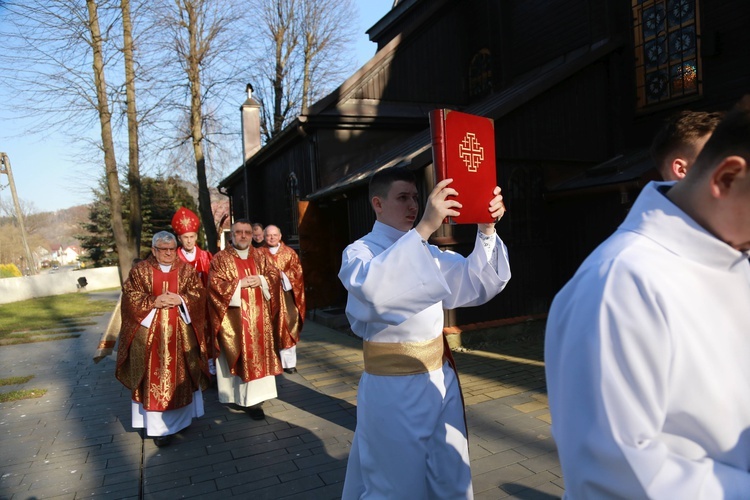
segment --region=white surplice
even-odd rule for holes
[[[193,393],[193,400],[186,406],[174,410],[158,411],[149,411],[144,409],[142,404],[135,401],[131,401],[131,419],[133,428],[144,428],[148,437],[155,437],[172,435],[189,426],[194,418],[198,418],[204,415],[204,406],[203,402],[202,391],[199,389]]]
[[[746,498],[750,497],[750,276],[748,256],[730,247],[703,229],[663,194],[672,183],[651,183],[645,187],[621,227],[586,259],[570,282],[555,297],[548,320],[545,351],[546,373],[554,439],[557,443],[568,498]]]
[[[380,376],[362,373],[357,398],[357,425],[349,457],[343,493],[343,499],[364,498],[412,499],[419,498],[471,498],[473,494],[463,409],[457,380],[451,367],[445,363],[442,368],[427,373],[403,376]],[[371,233],[347,247],[344,252],[339,278],[349,293],[346,313],[355,334],[370,342],[417,342],[434,339],[442,335],[444,309],[484,304],[502,290],[510,277],[506,247],[496,235],[489,238],[490,247],[486,252],[479,234],[473,252],[466,258],[452,252],[444,252],[424,242],[414,229],[406,233],[376,221]],[[488,254],[493,255],[494,262],[488,262]]]

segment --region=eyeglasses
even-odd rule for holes
[[[168,252],[172,252],[176,251],[176,247],[152,247],[156,250],[167,253]]]

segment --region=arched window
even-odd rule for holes
[[[297,177],[295,173],[291,172],[288,176],[286,185],[287,199],[290,214],[291,232],[289,236],[289,241],[298,241],[299,235],[298,236],[299,218],[299,209],[298,205],[299,199],[299,186]]]
[[[701,66],[699,46],[700,38],[698,4],[698,0],[632,0],[637,96],[637,107],[641,109],[661,103],[701,94]]]
[[[469,68],[469,83],[468,87],[470,98],[483,96],[491,92],[492,88],[492,67],[491,54],[489,50],[485,48],[478,51],[472,58]]]

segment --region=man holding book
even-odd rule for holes
[[[450,187],[451,178],[439,182],[429,196],[423,217],[414,229],[419,207],[414,173],[404,168],[390,168],[377,173],[371,178],[369,196],[377,219],[371,232],[344,250],[339,278],[348,292],[347,315],[354,333],[363,338],[365,370],[359,385],[357,408],[357,425],[350,454],[342,498],[472,498],[472,490],[466,428],[459,384],[443,335],[443,309],[483,304],[499,293],[510,279],[507,250],[495,232],[494,223],[480,224],[473,252],[467,258],[426,243],[431,234],[439,228],[445,218],[459,216],[462,205],[454,198],[458,193]],[[487,188],[487,210],[495,221],[500,219],[505,211],[499,187]]]

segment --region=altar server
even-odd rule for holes
[[[506,248],[495,232],[494,223],[480,224],[473,252],[467,257],[429,245],[427,240],[447,216],[458,216],[462,205],[450,196],[458,194],[447,179],[437,184],[429,196],[423,217],[414,229],[419,207],[414,174],[405,168],[390,168],[377,173],[371,179],[369,196],[377,219],[371,232],[344,249],[339,278],[349,293],[346,311],[353,332],[363,338],[365,369],[360,381],[357,399],[357,424],[350,453],[343,492],[343,499],[368,498],[471,498],[473,494],[463,405],[456,372],[448,361],[451,357],[443,336],[443,309],[483,304],[499,293],[511,277]],[[486,209],[498,220],[505,212],[499,187],[486,186],[487,194],[493,197]]]
[[[750,264],[750,98],[745,98],[718,126],[684,179],[676,183],[650,183],[644,188],[622,225],[586,259],[569,283],[556,295],[549,315],[546,335],[545,362],[553,431],[569,498],[691,498],[696,499],[747,498],[750,493]]]

